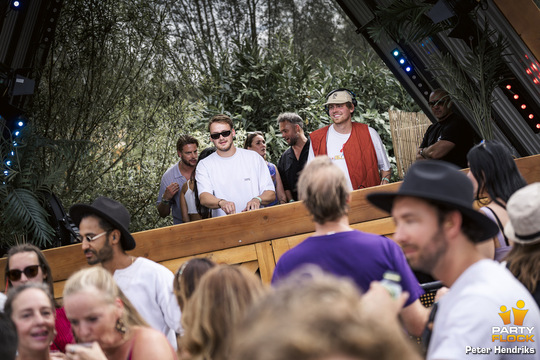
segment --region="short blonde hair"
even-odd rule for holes
[[[70,295],[89,290],[98,290],[103,300],[108,304],[113,305],[118,297],[122,301],[124,308],[122,319],[127,329],[137,325],[142,326],[148,326],[132,304],[123,293],[117,285],[112,275],[106,270],[100,266],[95,266],[80,270],[70,276],[65,285],[63,293],[64,299]]]
[[[348,200],[350,193],[344,173],[326,156],[319,156],[307,164],[301,173],[298,183],[298,189],[299,199],[303,200],[304,204],[317,223],[323,224],[329,221],[335,221],[348,213],[349,209]]]
[[[204,274],[195,290],[182,315],[182,322],[185,332],[181,340],[181,348],[189,353],[192,360],[214,360],[227,359],[235,328],[244,317],[250,306],[263,295],[265,289],[260,279],[240,266],[218,265]]]

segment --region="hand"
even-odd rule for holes
[[[57,350],[50,350],[49,354],[50,358],[50,359],[55,360],[63,360],[68,359],[67,355]]]
[[[436,293],[434,300],[434,302],[438,302],[445,294],[449,292],[450,289],[448,287],[444,286],[440,288],[439,288]]]
[[[78,344],[70,344],[66,345],[66,353],[67,359],[74,360],[108,360],[97,342],[93,342],[90,348],[84,345]]]
[[[218,207],[222,209],[227,215],[236,213],[235,203],[233,202],[222,199],[223,200],[219,200],[218,205]]]
[[[164,193],[162,197],[162,199],[170,201],[175,195],[179,190],[180,188],[179,184],[175,182],[174,182],[167,186]]]
[[[388,291],[377,281],[375,281],[370,284],[370,289],[361,297],[362,312],[365,316],[380,319],[385,319],[397,321],[398,315],[409,296],[409,292],[402,292],[398,299],[393,299]]]
[[[261,203],[258,199],[254,198],[247,203],[245,210],[244,208],[243,212],[248,211],[255,210],[260,208]]]

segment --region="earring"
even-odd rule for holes
[[[123,335],[125,334],[127,330],[125,325],[122,319],[120,318],[119,318],[116,323],[115,328],[119,333]]]

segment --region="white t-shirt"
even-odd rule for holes
[[[448,293],[441,298],[438,305],[426,360],[445,359],[540,359],[538,343],[540,339],[540,312],[535,301],[529,292],[504,266],[495,261],[486,259],[478,262],[469,267],[455,282]],[[529,334],[528,328],[535,327],[531,330],[534,335],[534,342],[508,342],[492,341],[492,335],[502,335],[506,338],[512,327],[525,334]],[[496,353],[496,346],[504,349],[524,346],[535,349],[536,355],[505,354]],[[515,317],[513,313],[513,308],[519,309],[517,303],[520,299],[526,303],[522,310],[528,310],[523,322],[523,326],[514,326]],[[509,311],[511,323],[505,326],[500,314],[504,310]],[[466,353],[467,347],[487,349],[485,354]],[[494,326],[500,331],[493,331]]]
[[[327,137],[327,154],[332,161],[343,171],[346,176],[347,182],[350,190],[353,190],[352,184],[349,175],[348,169],[343,152],[343,146],[348,140],[351,134],[343,134],[339,133],[335,130],[333,125],[331,125],[328,130]],[[376,153],[378,166],[379,170],[386,171],[390,169],[390,165],[385,148],[377,132],[373,128],[368,127],[371,140],[373,144]],[[310,144],[308,162],[314,159],[314,153],[311,141]]]
[[[124,294],[131,302],[146,322],[152,327],[166,335],[168,340],[175,350],[177,349],[177,342],[175,332],[181,334],[182,330],[180,321],[181,317],[180,309],[173,291],[174,274],[167,268],[157,263],[142,257],[138,257],[131,265],[126,268],[115,271],[113,277]]]
[[[196,171],[196,178],[199,197],[204,192],[210,193],[220,199],[235,202],[236,212],[239,213],[246,207],[247,203],[256,196],[260,196],[265,190],[276,191],[265,161],[259,154],[253,151],[239,148],[236,148],[235,155],[228,157],[220,157],[217,152],[212,154],[198,163]],[[212,209],[212,216],[215,217],[226,215],[224,211],[220,209]]]

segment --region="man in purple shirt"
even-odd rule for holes
[[[401,275],[400,286],[411,295],[399,315],[410,335],[420,336],[428,317],[428,311],[420,302],[419,298],[423,293],[399,246],[387,237],[357,231],[350,227],[348,217],[350,194],[344,174],[328,157],[321,156],[306,165],[300,177],[298,185],[299,197],[315,220],[315,234],[284,254],[279,260],[273,274],[272,283],[276,283],[296,269],[306,264],[316,264],[325,271],[338,276],[351,278],[363,291],[367,291],[371,282],[382,280],[384,272],[391,270]]]

